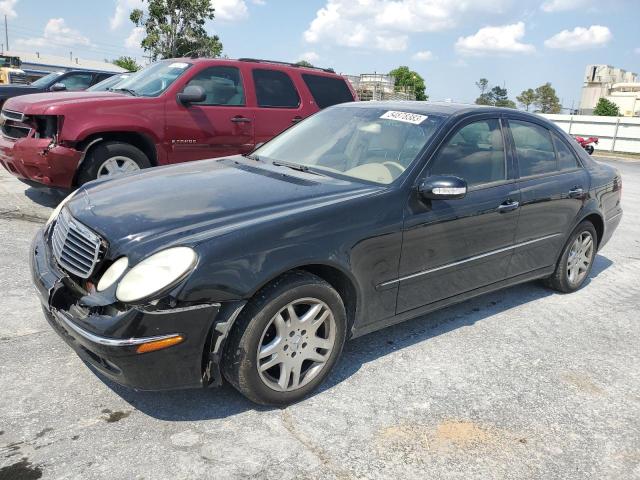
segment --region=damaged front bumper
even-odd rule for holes
[[[58,267],[51,255],[45,237],[45,229],[40,229],[33,240],[31,254],[31,267],[32,277],[42,303],[44,313],[51,326],[84,361],[116,383],[142,390],[162,390],[217,385],[221,383],[219,364],[220,355],[228,330],[243,303],[189,305],[163,310],[154,310],[150,307],[131,307],[125,310],[119,310],[112,306],[93,308],[82,304],[78,285]],[[178,336],[183,339],[179,343],[160,350],[139,353],[140,346]]]
[[[83,153],[72,148],[52,143],[51,138],[36,138],[31,135],[25,138],[13,139],[0,135],[0,164],[12,174],[23,180],[47,187],[54,187],[68,189],[72,187],[74,177],[78,165],[82,157]]]

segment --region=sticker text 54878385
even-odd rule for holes
[[[414,124],[420,124],[429,117],[427,116],[414,113],[397,111],[388,111],[379,117],[382,119],[386,119],[399,121]]]

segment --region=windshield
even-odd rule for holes
[[[43,88],[47,87],[56,79],[62,75],[62,72],[53,72],[31,83],[31,85],[36,87]]]
[[[155,97],[162,93],[181,75],[191,66],[191,63],[171,61],[163,61],[151,65],[131,75],[128,79],[117,85],[116,90],[128,91],[133,94],[139,96]]]
[[[302,165],[310,170],[329,173],[333,172],[350,177],[381,184],[389,184],[399,177],[415,160],[442,121],[441,117],[418,113],[409,107],[400,111],[382,108],[335,106],[322,111],[283,133],[255,151],[254,155],[263,160],[277,163]]]
[[[121,82],[129,77],[131,75],[124,74],[122,75],[115,75],[104,80],[98,83],[87,89],[87,91],[106,91],[114,87]]]

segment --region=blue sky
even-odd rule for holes
[[[548,81],[554,85],[565,107],[578,104],[584,69],[588,63],[605,63],[636,72],[640,71],[639,0],[633,0],[332,0],[212,0],[218,16],[207,28],[220,36],[228,57],[255,57],[294,61],[304,57],[321,66],[329,66],[342,73],[386,72],[399,65],[408,65],[425,77],[428,95],[435,100],[449,98],[470,103],[477,95],[475,80],[485,76],[493,84],[506,85],[512,98],[526,88],[538,86]],[[143,4],[142,0],[0,0],[0,12],[8,15],[10,48],[14,51],[37,51],[55,54],[97,59],[112,58],[125,54],[143,59],[143,52],[137,47],[139,36],[127,16],[130,9]]]

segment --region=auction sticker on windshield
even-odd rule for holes
[[[187,63],[180,62],[176,62],[169,65],[169,68],[176,68],[183,69],[189,66],[189,64]]]
[[[418,125],[428,118],[428,116],[418,114],[414,113],[397,111],[388,111],[379,117],[382,119],[386,119],[399,121]]]

